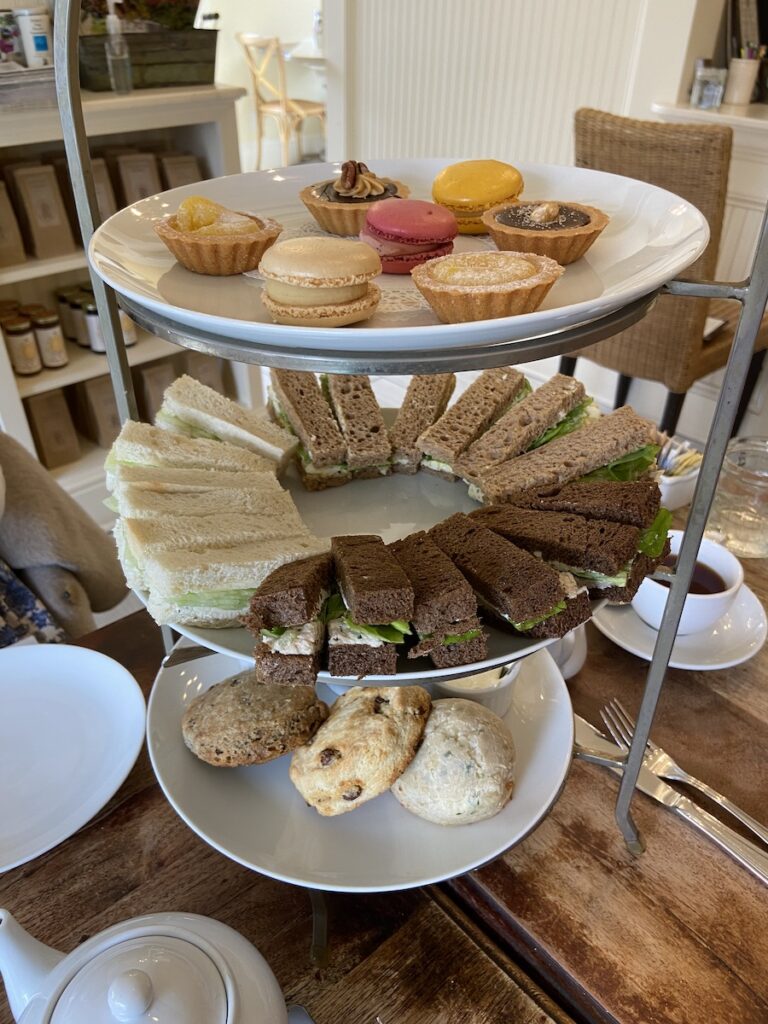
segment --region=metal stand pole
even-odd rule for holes
[[[54,66],[57,95],[67,161],[84,245],[87,251],[94,231],[100,220],[82,108],[79,79],[78,41],[81,0],[56,0],[54,27]],[[94,290],[94,295],[106,348],[111,377],[121,423],[130,418],[138,419],[136,401],[114,292],[95,274],[89,271]]]
[[[718,479],[752,357],[755,342],[768,301],[768,209],[764,216],[750,278],[740,284],[673,281],[665,287],[669,293],[682,296],[732,298],[742,302],[742,308],[724,379],[706,445],[695,492],[665,610],[648,673],[641,705],[616,804],[616,820],[630,850],[638,855],[645,847],[630,813],[630,807],[662,685],[666,674],[684,603],[693,574],[697,555],[717,485]]]

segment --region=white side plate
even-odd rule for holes
[[[527,163],[520,166],[526,182],[522,198],[569,200],[596,206],[610,215],[610,223],[583,259],[569,266],[537,312],[514,317],[460,324],[442,325],[407,275],[380,275],[382,298],[377,314],[362,324],[338,330],[274,325],[262,302],[259,274],[213,277],[191,273],[178,264],[153,230],[153,223],[175,212],[184,197],[199,193],[233,209],[277,219],[284,227],[283,237],[324,234],[298,198],[302,187],[338,176],[339,164],[307,164],[214,179],[164,192],[120,210],[95,231],[88,253],[95,271],[120,294],[173,321],[228,338],[324,351],[330,345],[335,350],[353,351],[372,344],[381,352],[407,351],[415,346],[442,351],[478,342],[532,338],[593,320],[652,292],[695,261],[707,245],[710,230],[701,212],[678,196],[644,182],[588,169]],[[376,161],[374,171],[409,184],[413,198],[431,199],[431,181],[450,159]],[[487,236],[458,236],[456,252],[495,248]]]
[[[517,679],[511,708],[505,719],[513,734],[517,752],[516,787],[512,801],[495,817],[475,824],[447,828],[424,821],[405,810],[389,792],[342,816],[326,818],[307,806],[288,778],[289,756],[252,768],[223,769],[204,764],[185,748],[180,720],[191,699],[236,671],[231,660],[219,654],[161,671],[154,684],[148,711],[148,745],[155,773],[170,803],[189,826],[208,843],[237,862],[277,879],[324,890],[359,892],[397,890],[436,882],[464,873],[497,857],[528,835],[545,816],[558,797],[571,763],[573,740],[573,716],[569,694],[559,670],[547,652],[543,651],[526,660]],[[335,696],[320,684],[318,694],[330,704]]]
[[[117,791],[137,759],[144,737],[146,712],[142,692],[131,674],[111,658],[85,648],[56,644],[7,648],[0,653],[0,873],[31,860],[68,838],[93,817]]]

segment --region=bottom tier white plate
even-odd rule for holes
[[[216,769],[196,759],[183,744],[180,722],[185,708],[194,697],[233,673],[233,661],[219,654],[160,671],[154,685],[148,708],[148,746],[155,773],[168,799],[185,822],[210,845],[239,863],[277,879],[324,890],[362,892],[397,890],[438,882],[487,863],[520,841],[538,825],[559,796],[571,762],[573,742],[573,716],[569,694],[558,668],[545,650],[526,660],[516,682],[512,705],[505,719],[514,736],[517,753],[516,786],[512,800],[498,816],[476,824],[446,828],[422,820],[403,809],[389,792],[342,816],[325,818],[306,805],[288,777],[289,756],[252,768]],[[321,684],[317,690],[330,704],[335,696]]]

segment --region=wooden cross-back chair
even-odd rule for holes
[[[271,118],[275,121],[281,144],[283,166],[289,164],[291,136],[296,135],[299,160],[303,157],[301,132],[305,119],[316,117],[324,128],[326,109],[323,102],[296,98],[288,96],[285,62],[282,43],[277,37],[265,37],[250,33],[238,33],[237,38],[243,48],[253,84],[257,131],[257,151],[256,170],[261,168],[262,142],[266,118]]]

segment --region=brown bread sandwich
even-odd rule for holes
[[[416,375],[412,377],[393,426],[390,430],[390,441],[392,445],[392,466],[394,472],[412,474],[418,471],[423,453],[418,444],[418,437],[443,415],[455,388],[455,373],[428,375]]]

